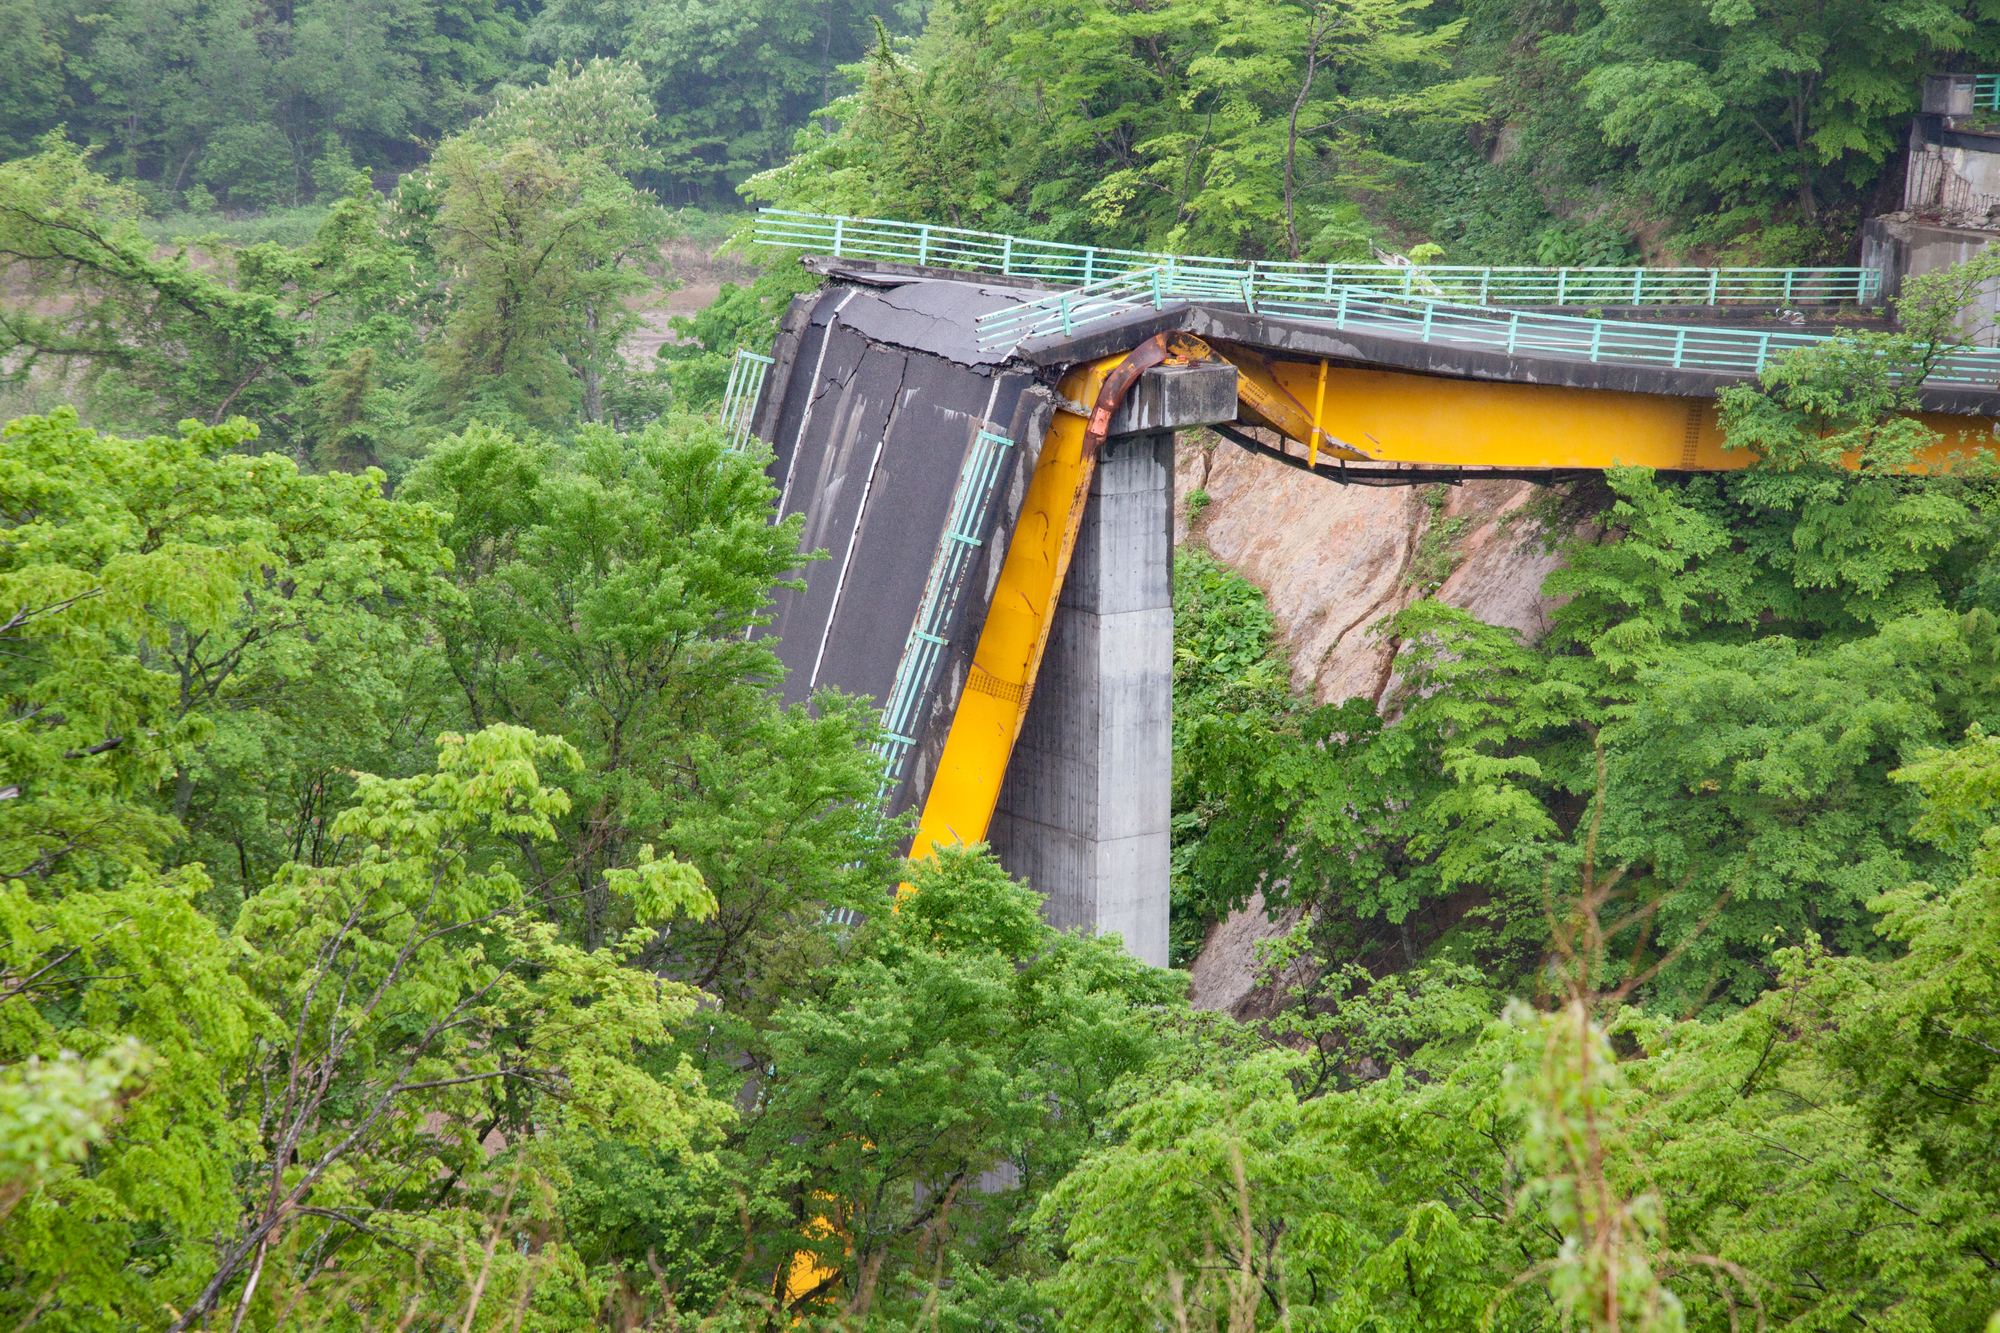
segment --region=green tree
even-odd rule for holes
[[[456,1280],[405,1262],[407,1252],[477,1245],[509,1180],[547,1178],[566,1134],[694,1150],[733,1115],[669,1047],[699,994],[628,965],[676,916],[710,914],[715,904],[693,867],[639,846],[602,880],[636,930],[592,952],[561,939],[508,868],[514,847],[550,836],[569,799],[537,770],[581,763],[567,742],[504,726],[441,739],[437,761],[411,779],[345,774],[354,804],[325,814],[312,862],[245,869],[243,907],[205,916],[215,896],[201,865],[161,866],[183,839],[175,793],[255,791],[267,755],[300,746],[305,713],[327,750],[366,748],[368,697],[287,699],[401,644],[371,599],[421,599],[423,578],[445,559],[432,512],[381,497],[379,476],[300,478],[288,459],[228,452],[250,432],[241,421],[136,443],[96,436],[62,415],[11,424],[0,487],[9,537],[0,550],[0,590],[16,610],[6,628],[7,776],[0,823],[0,1264],[9,1314],[62,1327],[117,1328],[166,1316],[182,1327],[231,1305],[267,1322],[331,1289],[389,1309],[410,1285]],[[575,1264],[547,1280],[547,1297],[584,1277]]]
[[[653,117],[636,96],[636,70],[602,60],[576,69],[558,68],[544,87],[514,95],[437,153],[433,168],[442,180],[431,240],[450,277],[451,307],[429,352],[430,373],[421,393],[435,416],[456,423],[478,415],[531,428],[605,420],[607,382],[626,377],[619,348],[640,323],[631,301],[657,289],[646,269],[669,230],[665,214],[623,175],[658,160],[645,141]]]
[[[1147,6],[1092,4],[1058,16],[969,1],[937,10],[915,64],[890,49],[886,31],[869,59],[858,94],[832,108],[841,125],[804,131],[794,162],[745,184],[743,192],[797,206],[1035,227],[1103,243],[1199,252],[1297,256],[1304,248],[1295,217],[1302,205],[1328,202],[1315,137],[1360,114],[1450,120],[1476,114],[1490,79],[1443,77],[1464,24],[1420,25],[1423,2],[1344,0],[1318,7],[1274,1],[1230,9],[1202,0]],[[1309,200],[1293,187],[1301,152],[1315,163]]]
[[[645,96],[645,80],[639,67],[631,61],[600,58],[585,62],[556,64],[541,85],[502,88],[492,109],[467,126],[464,139],[500,150],[522,140],[537,142],[568,163],[592,160],[616,174],[629,176],[660,168],[663,154],[653,141],[660,135],[659,118]]]
[[[1524,908],[1533,935],[1543,856],[1562,831],[1547,807],[1553,776],[1531,743],[1570,724],[1576,696],[1565,683],[1548,679],[1542,658],[1513,634],[1427,599],[1386,620],[1378,631],[1400,655],[1399,718],[1390,726],[1367,699],[1311,708],[1288,700],[1278,705],[1248,641],[1233,649],[1243,675],[1210,685],[1216,669],[1231,670],[1230,653],[1177,648],[1177,709],[1186,698],[1190,717],[1176,719],[1177,872],[1198,915],[1214,920],[1261,893],[1267,906],[1322,904],[1324,929],[1342,931],[1343,946],[1364,959],[1386,949],[1404,966],[1418,960],[1408,920],[1439,900],[1473,883],[1503,892],[1532,891],[1486,944],[1511,948],[1506,925]],[[1189,579],[1211,581],[1198,557],[1189,563]]]
[[[1755,1277],[1754,1291],[1771,1320],[1866,1320],[1879,1326],[1981,1330],[2000,1301],[2000,1266],[1994,1262],[2000,1203],[1993,1174],[1973,1145],[1990,1137],[1990,1088],[1995,1075],[1990,1010],[1992,921],[1991,741],[1979,734],[1954,752],[1934,753],[1892,776],[1924,794],[1923,836],[1972,843],[1971,872],[1942,892],[1922,883],[1896,887],[1873,902],[1883,935],[1903,946],[1901,956],[1878,960],[1829,954],[1815,934],[1774,952],[1779,985],[1752,1008],[1720,1025],[1683,1024],[1646,1041],[1654,1056],[1635,1069],[1651,1101],[1642,1122],[1654,1148],[1650,1167],[1676,1234]],[[1690,1322],[1719,1328],[1730,1313],[1715,1299],[1689,1304]]]
[[[526,444],[484,427],[440,443],[402,492],[454,513],[446,534],[465,601],[439,620],[454,712],[474,728],[503,721],[566,737],[584,755],[585,769],[564,781],[573,802],[550,857],[524,844],[528,880],[554,915],[592,945],[622,931],[607,878],[652,843],[698,866],[721,904],[715,918],[657,941],[647,961],[734,997],[745,981],[746,949],[788,919],[817,920],[827,906],[870,908],[893,878],[893,831],[874,808],[873,714],[857,702],[825,695],[812,710],[779,708],[767,693],[780,668],[768,640],[752,637],[772,584],[797,564],[797,523],[770,524],[771,486],[755,459],[727,452],[713,426],[679,417],[628,437],[590,427],[567,452]]]
[[[77,390],[98,422],[124,429],[163,429],[191,416],[215,426],[232,413],[257,415],[279,440],[348,467],[395,461],[395,411],[381,400],[409,355],[425,301],[415,252],[390,234],[390,215],[370,191],[358,188],[334,206],[314,243],[294,251],[269,243],[234,251],[214,241],[161,258],[137,225],[139,199],[91,170],[85,154],[52,135],[37,155],[0,166],[0,251],[14,286],[0,307],[0,343],[12,379],[52,378]],[[349,379],[346,394],[327,390],[344,373]]]
[[[882,21],[901,34],[922,26],[922,6],[879,0],[656,0],[610,4],[556,0],[537,13],[530,36],[531,49],[557,62],[606,57],[636,61],[643,69],[657,110],[666,158],[658,176],[668,197],[677,203],[730,204],[734,188],[750,174],[778,165],[790,148],[795,132],[847,90],[844,67],[866,54]]]
[[[1042,1202],[1035,1221],[1049,1233],[1062,1265],[1046,1286],[1068,1330],[1138,1330],[1164,1320],[1176,1327],[1236,1333],[1283,1326],[1448,1331],[1478,1326],[1486,1316],[1502,1329],[1555,1327],[1541,1294],[1514,1280],[1553,1254],[1560,1243],[1535,1200],[1516,1212],[1509,1196],[1525,1181],[1517,1146],[1520,1118],[1497,1096],[1503,1071],[1528,1051],[1521,1030],[1497,1024],[1450,1068],[1400,1068],[1353,1090],[1301,1099],[1293,1080],[1300,1056],[1268,1049],[1210,1076],[1168,1083],[1118,1114],[1113,1141],[1094,1152]]]
[[[143,183],[149,199],[164,209],[180,206],[194,188],[236,207],[284,207],[345,193],[348,164],[407,169],[420,164],[425,146],[464,125],[499,79],[515,74],[524,14],[506,0],[315,0],[272,8],[229,0],[117,0],[90,13],[47,6],[24,35],[31,44],[38,29],[58,44],[57,58],[25,69],[23,117],[8,124],[45,130],[66,121],[78,140],[102,145],[102,162],[128,183]]]
[[[1568,57],[1610,142],[1632,146],[1641,170],[1640,188],[1674,205],[1759,212],[1790,202],[1807,225],[1815,222],[1830,184],[1857,186],[1873,178],[1898,141],[1899,117],[1911,110],[1926,60],[1963,45],[1972,25],[1961,8],[1938,0],[1799,2],[1795,0],[1733,0],[1711,5],[1675,0],[1609,0],[1599,21],[1579,36]]]
[[[791,157],[744,183],[742,192],[752,198],[774,198],[784,207],[862,215],[932,219],[958,226],[983,226],[1011,194],[1024,187],[1023,109],[994,50],[973,38],[940,6],[913,56],[897,49],[885,25],[863,63],[847,72],[858,79],[859,89],[828,104],[825,117],[799,131]]]
[[[756,1107],[732,1145],[741,1173],[775,1191],[785,1206],[759,1236],[758,1255],[790,1278],[793,1309],[905,1318],[945,1301],[965,1312],[1024,1297],[1018,1281],[1035,1276],[1039,1261],[1022,1244],[1027,1213],[1105,1131],[1120,1079],[1141,1070],[1164,1045],[1162,1017],[1180,998],[1182,979],[1138,964],[1115,940],[1058,934],[1042,923],[1037,895],[1008,878],[983,847],[950,850],[910,868],[912,890],[832,944],[826,964],[804,975],[750,1040],[758,1064]],[[816,1283],[799,1280],[808,1265],[819,1270]],[[793,1255],[813,1256],[793,1271]]]
[[[318,1278],[370,1268],[365,1251],[378,1246],[392,1273],[401,1267],[394,1232],[414,1222],[433,1229],[459,1211],[480,1215],[497,1176],[485,1145],[496,1132],[518,1165],[533,1170],[542,1138],[582,1132],[688,1150],[732,1117],[728,1106],[712,1101],[686,1060],[648,1067],[643,1052],[664,1047],[697,1006],[699,992],[621,965],[669,917],[710,913],[714,903],[690,867],[643,853],[610,879],[643,927],[610,949],[592,952],[559,941],[551,924],[535,920],[521,883],[492,857],[500,840],[548,840],[568,798],[542,781],[536,764],[575,768],[580,757],[564,742],[502,725],[468,736],[442,735],[436,772],[405,779],[361,778],[356,803],[332,823],[345,855],[323,868],[291,867],[245,909],[234,934],[244,951],[243,972],[272,1017],[241,1073],[244,1127],[257,1126],[234,1188],[239,1216],[218,1238],[207,1278],[173,1324],[184,1329],[204,1317],[241,1283],[240,1305],[249,1307],[273,1252],[291,1269],[270,1284],[266,1303],[295,1303]]]
[[[236,1142],[224,1071],[244,1053],[259,1010],[232,968],[233,952],[197,907],[209,885],[198,867],[163,871],[158,858],[176,831],[148,798],[202,734],[201,718],[177,717],[172,679],[139,663],[135,643],[168,638],[170,624],[199,632],[224,626],[261,552],[244,532],[170,531],[149,542],[127,511],[107,501],[97,463],[116,464],[115,450],[55,451],[65,469],[30,446],[64,436],[63,421],[10,425],[0,486],[8,539],[0,549],[0,588],[9,606],[4,675],[8,723],[0,732],[8,781],[0,808],[0,1076],[8,1212],[0,1222],[0,1259],[8,1308],[32,1321],[42,1309],[157,1312],[146,1269],[172,1293],[188,1276],[177,1248],[136,1269],[131,1246],[145,1233],[205,1234],[220,1222]],[[232,444],[239,430],[192,431],[192,443]]]
[[[35,140],[55,128],[62,109],[64,51],[56,40],[59,18],[36,0],[8,0],[0,15],[0,83],[0,161],[32,153]]]
[[[1884,935],[1908,946],[1897,958],[1829,954],[1814,934],[1769,956],[1779,984],[1749,1007],[1710,1021],[1669,1018],[1622,1006],[1642,980],[1622,959],[1650,912],[1619,864],[1584,860],[1576,899],[1551,905],[1549,974],[1559,991],[1537,1008],[1516,1000],[1468,1046],[1457,1035],[1492,1001],[1447,969],[1400,984],[1377,983],[1276,1025],[1270,1052],[1196,1078],[1142,1077],[1111,1141],[1093,1153],[1040,1207],[1063,1264],[1047,1289],[1073,1328],[1319,1326],[1736,1329],[1748,1318],[1815,1328],[1846,1322],[1979,1333],[2000,1301],[1994,1240],[2000,1209],[1984,1147],[1991,1138],[1994,829],[2000,748],[1981,733],[1957,751],[1932,753],[1889,779],[1923,791],[1921,836],[1977,842],[1969,874],[1949,891],[1912,883],[1873,900]],[[1335,1064],[1338,1079],[1319,1073],[1295,1050],[1302,1035]]]
[[[39,489],[33,530],[64,533],[95,528],[96,547],[71,579],[179,549],[214,552],[199,588],[230,578],[223,600],[190,611],[179,598],[153,598],[145,631],[105,637],[101,650],[148,709],[88,737],[64,736],[62,750],[84,750],[111,740],[145,750],[165,772],[158,813],[172,820],[171,864],[205,863],[218,883],[209,907],[226,917],[288,860],[315,862],[330,848],[327,825],[352,786],[344,771],[358,761],[415,764],[405,751],[428,738],[408,736],[404,706],[411,649],[424,633],[414,613],[447,589],[436,577],[450,558],[438,539],[438,514],[382,496],[381,473],[302,475],[288,457],[238,452],[256,433],[243,422],[132,442],[98,435],[60,413],[11,423],[7,437],[17,469]]]
[[[161,261],[137,226],[138,198],[91,172],[84,154],[52,135],[39,155],[0,166],[0,249],[26,296],[9,295],[0,332],[12,375],[33,375],[47,363],[79,369],[84,386],[110,398],[123,398],[138,422],[192,416],[216,425],[231,411],[265,408],[273,387],[295,383],[307,373],[296,328],[282,304],[261,293],[242,292],[196,267],[187,251]],[[40,297],[61,289],[70,299],[51,311]]]
[[[657,354],[674,387],[675,401],[691,411],[710,410],[719,405],[727,385],[734,354],[740,348],[764,354],[776,341],[778,325],[795,297],[817,290],[819,279],[799,265],[781,260],[772,264],[746,286],[723,282],[715,299],[691,316],[673,316],[668,323],[679,339],[662,343]]]

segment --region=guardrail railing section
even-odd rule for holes
[[[963,463],[946,524],[926,584],[924,594],[882,712],[882,736],[874,751],[885,763],[878,799],[886,799],[901,781],[918,722],[917,712],[930,692],[938,670],[960,594],[978,552],[1012,440],[982,429],[977,433]]]
[[[754,411],[761,393],[766,373],[774,363],[774,358],[739,348],[733,356],[720,412],[720,421],[729,449],[740,451],[746,447],[750,436]]]
[[[1037,338],[1072,334],[1093,323],[1149,306],[1158,310],[1170,302],[1201,301],[1242,306],[1249,311],[1414,341],[1495,350],[1506,354],[1737,373],[1760,373],[1777,354],[1825,341],[1820,335],[1767,330],[1663,324],[1461,304],[1431,296],[1387,296],[1369,287],[1304,284],[1285,274],[1260,274],[1229,285],[1208,272],[1190,283],[1161,266],[1104,279],[1076,291],[1054,293],[980,317],[979,344],[994,351]],[[1944,356],[1933,368],[1932,383],[2000,383],[2000,349],[1970,348]]]
[[[1076,329],[1145,304],[1161,309],[1172,286],[1158,268],[1143,268],[989,313],[979,318],[977,338],[982,348],[995,348],[1054,333],[1072,334]]]
[[[1095,247],[926,224],[764,209],[752,234],[765,245],[809,250],[834,256],[1027,278],[1067,287],[1089,287],[1153,267],[1182,281],[1249,282],[1261,289],[1316,290],[1329,299],[1341,287],[1365,288],[1379,294],[1498,306],[1576,306],[1770,303],[1783,306],[1869,301],[1880,293],[1880,270],[1854,267],[1790,268],[1565,267],[1264,262]]]

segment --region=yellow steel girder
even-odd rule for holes
[[[1713,400],[1563,386],[1467,380],[1310,361],[1276,360],[1256,350],[1184,339],[1190,353],[1217,354],[1238,368],[1239,399],[1246,416],[1334,458],[1359,461],[1562,469],[1631,465],[1680,470],[1729,470],[1750,465],[1750,452],[1725,450]],[[1088,420],[1070,410],[1058,410],[1049,428],[1009,543],[971,669],[926,798],[910,857],[923,858],[939,845],[970,844],[986,838],[1009,757],[1022,726],[1076,539],[1095,460],[1082,455]],[[1945,438],[1937,454],[1994,445],[1992,423],[1982,419],[1927,412],[1918,416]],[[1106,378],[1127,356],[1121,353],[1072,368],[1059,383],[1059,392],[1074,404],[1093,405]]]
[[[1562,386],[1468,380],[1332,365],[1325,377],[1321,448],[1329,436],[1372,460],[1448,466],[1495,466],[1541,468],[1602,468],[1622,465],[1681,470],[1731,470],[1748,466],[1755,458],[1748,450],[1725,450],[1714,400]],[[1985,418],[1923,412],[1917,417],[1944,437],[1934,461],[1951,452],[1994,447],[1993,423]],[[1294,400],[1312,401],[1318,392],[1321,362],[1275,361],[1265,367],[1274,382]],[[1303,443],[1309,433],[1272,421],[1283,433]]]
[[[1095,460],[1082,457],[1087,418],[1068,410],[1058,410],[1047,432],[1009,543],[971,668],[925,802],[909,857],[920,860],[939,845],[971,844],[985,839],[1011,751],[1022,725],[1074,545]],[[1059,393],[1075,403],[1093,405],[1106,376],[1126,357],[1122,354],[1075,367],[1058,383]]]

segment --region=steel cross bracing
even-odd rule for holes
[[[1868,301],[1879,294],[1881,273],[1871,268],[1515,267],[1436,265],[1253,262],[1080,245],[928,224],[764,209],[755,224],[752,238],[759,244],[831,256],[1019,277],[1066,285],[1087,285],[1157,267],[1181,287],[1226,286],[1239,292],[1247,280],[1256,295],[1355,288],[1376,296],[1423,298],[1473,305],[1536,306],[1689,305],[1772,303],[1782,306]]]

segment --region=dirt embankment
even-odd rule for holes
[[[720,243],[683,238],[668,242],[662,249],[662,275],[680,286],[639,310],[644,327],[625,347],[625,354],[631,364],[651,366],[659,345],[678,340],[667,324],[675,316],[692,316],[718,297],[723,282],[746,285],[757,276],[757,271],[733,255],[717,255]]]

